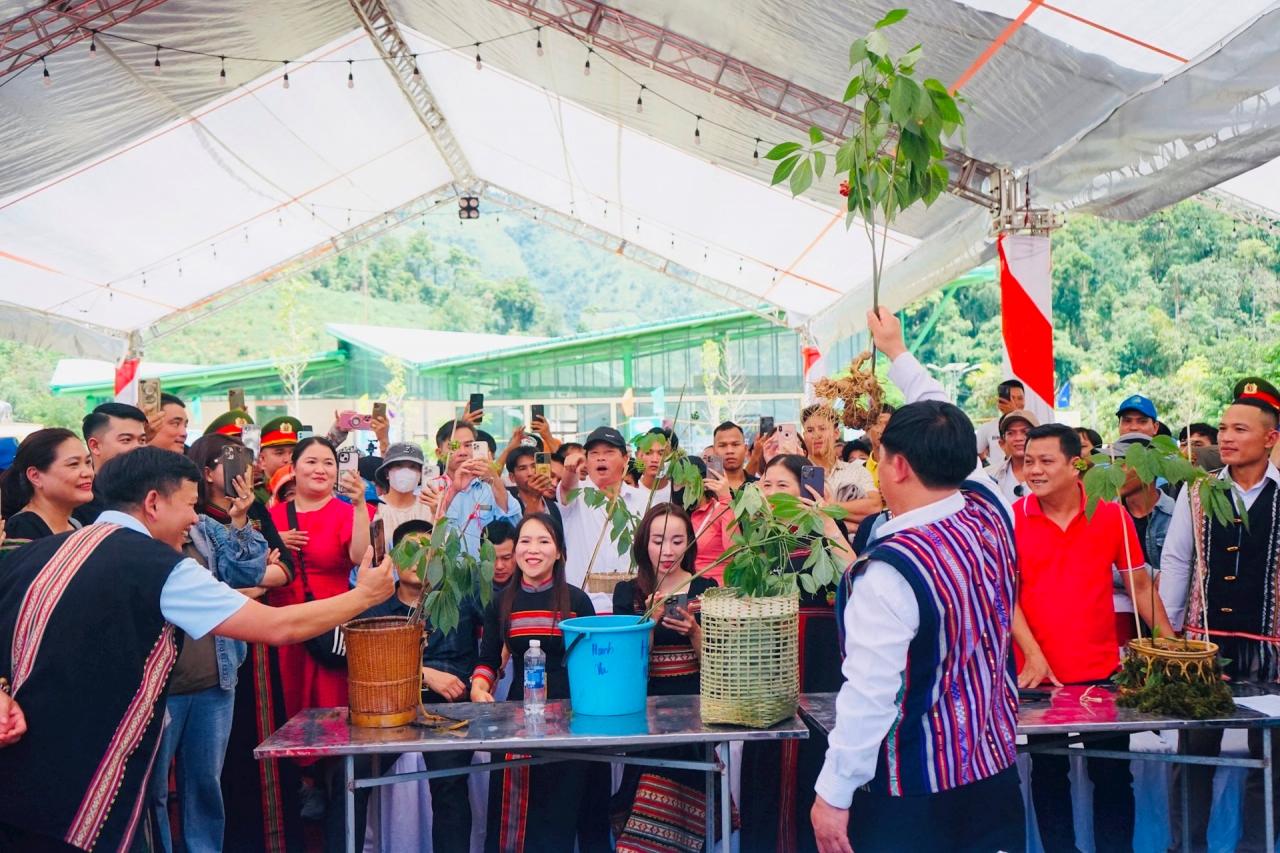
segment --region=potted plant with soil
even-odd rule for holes
[[[1117,704],[1146,712],[1196,719],[1230,714],[1234,708],[1231,692],[1223,679],[1222,660],[1218,657],[1219,646],[1209,640],[1207,621],[1203,626],[1203,639],[1160,637],[1155,629],[1146,637],[1138,621],[1138,637],[1130,642],[1121,669],[1113,679],[1117,687]],[[1086,515],[1091,518],[1099,500],[1117,500],[1128,479],[1135,478],[1145,486],[1160,479],[1186,487],[1191,500],[1217,521],[1228,523],[1238,515],[1230,483],[1212,476],[1189,462],[1170,436],[1155,436],[1149,444],[1131,443],[1122,455],[1100,452],[1079,463],[1086,469],[1083,480],[1086,496]],[[1202,539],[1197,533],[1195,541],[1197,563],[1201,560]],[[1247,520],[1247,513],[1240,512],[1238,516]]]
[[[478,557],[468,553],[461,533],[451,527],[446,519],[438,519],[430,536],[409,536],[395,546],[390,556],[398,571],[412,569],[422,583],[423,594],[406,619],[396,616],[358,619],[344,625],[348,669],[350,724],[365,727],[392,727],[410,724],[417,718],[421,704],[422,654],[426,622],[447,634],[458,627],[461,602],[474,594],[484,606],[491,599],[495,554],[492,544],[482,539]]]

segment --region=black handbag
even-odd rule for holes
[[[304,641],[303,645],[319,665],[330,669],[346,669],[345,637],[339,625],[328,631]],[[305,601],[314,601],[315,597],[310,587],[302,551],[298,549],[294,551],[296,556],[297,572],[303,586]],[[287,515],[290,529],[300,530],[296,509],[293,500],[286,503]]]

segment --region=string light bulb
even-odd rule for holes
[[[413,65],[412,74],[415,78],[420,77],[420,71],[417,60],[419,55],[413,53]]]
[[[753,153],[753,158],[758,164],[759,156],[759,147],[761,140],[757,137],[755,140],[755,147]]]
[[[161,63],[160,56],[161,46],[156,44],[155,51],[155,56],[153,66],[157,70],[161,68]]]
[[[590,76],[591,70],[590,57],[593,52],[593,48],[588,48],[587,53],[587,57],[584,63],[584,68],[583,72],[584,76]]]
[[[45,87],[51,86],[52,80],[45,58],[41,56],[42,69],[42,82]]]
[[[694,141],[695,145],[701,145],[702,140],[701,137],[700,128],[701,116],[697,114],[695,124]]]
[[[643,103],[643,93],[647,87],[642,84],[636,100],[636,113],[643,113],[644,106]]]
[[[476,51],[475,62],[477,71],[481,71],[483,67],[482,60],[480,52],[480,42],[475,42]]]
[[[535,29],[537,34],[536,48],[537,56],[541,58],[544,54],[544,50],[541,38],[541,26],[537,26]]]
[[[97,50],[96,43],[96,38],[97,30],[91,30],[91,37],[89,51],[91,55],[96,55]]]
[[[349,71],[347,81],[347,89],[354,89],[353,62],[354,61],[348,58]]]
[[[220,82],[225,85],[227,81],[227,76],[225,64],[226,60],[226,56],[219,56],[221,65],[220,70]]]
[[[288,69],[289,63],[287,60],[283,62],[284,70],[282,85],[283,89],[290,89],[290,81]]]

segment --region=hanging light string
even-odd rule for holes
[[[299,60],[293,59],[259,57],[164,45],[105,30],[86,28],[90,35],[89,53],[96,56],[101,39],[110,39],[154,50],[153,69],[162,70],[161,53],[169,53],[219,60],[219,77],[225,82],[227,75],[227,63],[253,63],[265,65],[286,66]],[[419,58],[474,48],[503,41],[532,33],[538,33],[539,53],[541,57],[541,26],[531,26],[510,33],[479,41],[411,53],[415,66]],[[349,64],[349,83],[353,80],[351,66],[356,63],[383,62],[382,56],[307,60],[305,64]],[[39,57],[44,84],[49,86],[52,80],[46,61],[54,54],[47,53]],[[21,76],[32,65],[28,65],[18,72],[0,80],[0,88]]]
[[[630,73],[606,54],[596,51],[592,45],[570,33],[562,33],[582,45],[586,52],[583,68],[584,76],[591,76],[593,57],[637,88],[636,113],[643,113],[645,108],[644,97],[648,95],[687,115],[691,119],[694,144],[702,145],[703,129],[710,127],[740,139],[752,147],[752,163],[759,163],[759,145],[771,148],[775,143],[766,141],[761,137],[707,117],[694,108],[688,107]],[[90,35],[89,53],[96,55],[99,40],[106,38],[154,50],[153,68],[158,72],[162,69],[161,52],[219,60],[219,79],[224,83],[227,78],[227,63],[254,63],[284,67],[283,86],[289,87],[289,65],[298,60],[232,54],[187,47],[164,45],[110,31],[86,28]],[[481,47],[531,34],[536,36],[535,50],[540,58],[544,55],[543,38],[544,25],[535,25],[491,38],[411,53],[415,74],[418,73],[418,60],[423,57],[474,49],[477,70],[482,68]],[[347,88],[354,88],[354,64],[385,61],[381,56],[309,59],[305,64],[332,65],[348,64]],[[43,82],[48,87],[53,81],[46,60],[51,54],[40,57]],[[0,81],[2,87],[23,74],[19,72]]]

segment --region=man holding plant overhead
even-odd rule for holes
[[[868,311],[868,326],[878,349],[891,361],[889,375],[911,402],[893,413],[880,439],[880,490],[893,516],[878,530],[879,538],[844,574],[837,604],[844,678],[811,818],[819,849],[825,853],[916,850],[1023,850],[1025,841],[1024,815],[1016,767],[1017,688],[1007,664],[1011,642],[1015,568],[1013,528],[1008,506],[976,465],[972,423],[906,349],[898,320],[888,310]]]

